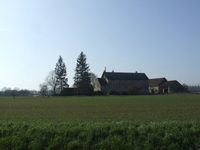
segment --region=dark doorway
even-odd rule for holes
[[[164,93],[168,93],[168,89],[164,89]]]

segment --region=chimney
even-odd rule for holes
[[[112,70],[112,73],[114,73],[114,70]]]
[[[137,73],[137,72],[138,71],[134,72]]]

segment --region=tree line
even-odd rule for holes
[[[200,85],[189,85],[188,88],[189,91],[192,92],[200,92]]]
[[[31,90],[31,91],[27,89],[21,89],[17,88],[11,89],[10,87],[6,88],[8,87],[4,87],[4,89],[3,87],[1,92],[0,90],[0,96],[13,96],[15,99],[15,96],[27,96],[33,94],[37,94],[37,91]]]
[[[62,95],[63,89],[69,88],[68,82],[66,65],[65,64],[62,57],[60,56],[59,55],[58,61],[55,66],[55,69],[49,72],[48,76],[46,77],[45,82],[39,85],[40,89],[40,94],[44,96],[45,95]],[[91,93],[92,92],[93,92],[94,85],[97,77],[95,74],[90,72],[89,64],[85,61],[87,61],[86,55],[82,52],[81,52],[77,59],[77,61],[75,71],[73,89],[74,87],[75,93],[76,93],[80,95],[86,95]]]

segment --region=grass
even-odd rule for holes
[[[178,149],[200,149],[200,124],[196,123],[164,122],[160,123],[156,122],[145,123],[125,122],[113,122],[109,123],[77,123],[55,124],[46,124],[34,126],[29,124],[8,124],[0,125],[0,149],[7,150],[13,149],[18,150],[41,150],[45,149],[48,150],[53,149],[74,150],[78,149],[93,150],[103,150],[119,149],[128,150],[137,149],[141,150],[146,149],[152,150],[153,149],[169,149],[173,150]]]
[[[114,149],[121,149],[126,150],[139,149],[200,149],[200,123],[199,119],[200,115],[200,95],[143,95],[138,96],[99,96],[55,97],[17,97],[14,99],[11,97],[0,97],[0,149],[7,150],[13,149],[18,150],[28,150],[73,149],[103,149],[107,150]]]
[[[78,122],[101,122],[124,121],[135,121],[139,122],[164,121],[198,121],[200,116],[200,95],[148,95],[146,96],[110,96],[72,97],[44,97],[46,98],[38,97],[18,97],[14,100],[12,97],[8,98],[0,98],[0,109],[1,123],[17,122],[36,123],[55,123]]]

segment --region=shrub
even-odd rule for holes
[[[94,90],[92,85],[90,85],[90,86],[86,88],[87,87],[83,87],[75,88],[75,95],[93,95]]]
[[[119,95],[119,92],[115,91],[111,91],[110,90],[109,95]]]
[[[119,93],[121,94],[119,95],[129,95],[127,92],[123,91]]]
[[[104,92],[100,91],[96,91],[92,94],[97,95],[104,95]]]
[[[127,93],[131,95],[135,95],[139,94],[140,90],[141,92],[141,87],[138,85],[134,85],[129,87],[128,87],[126,91]]]

